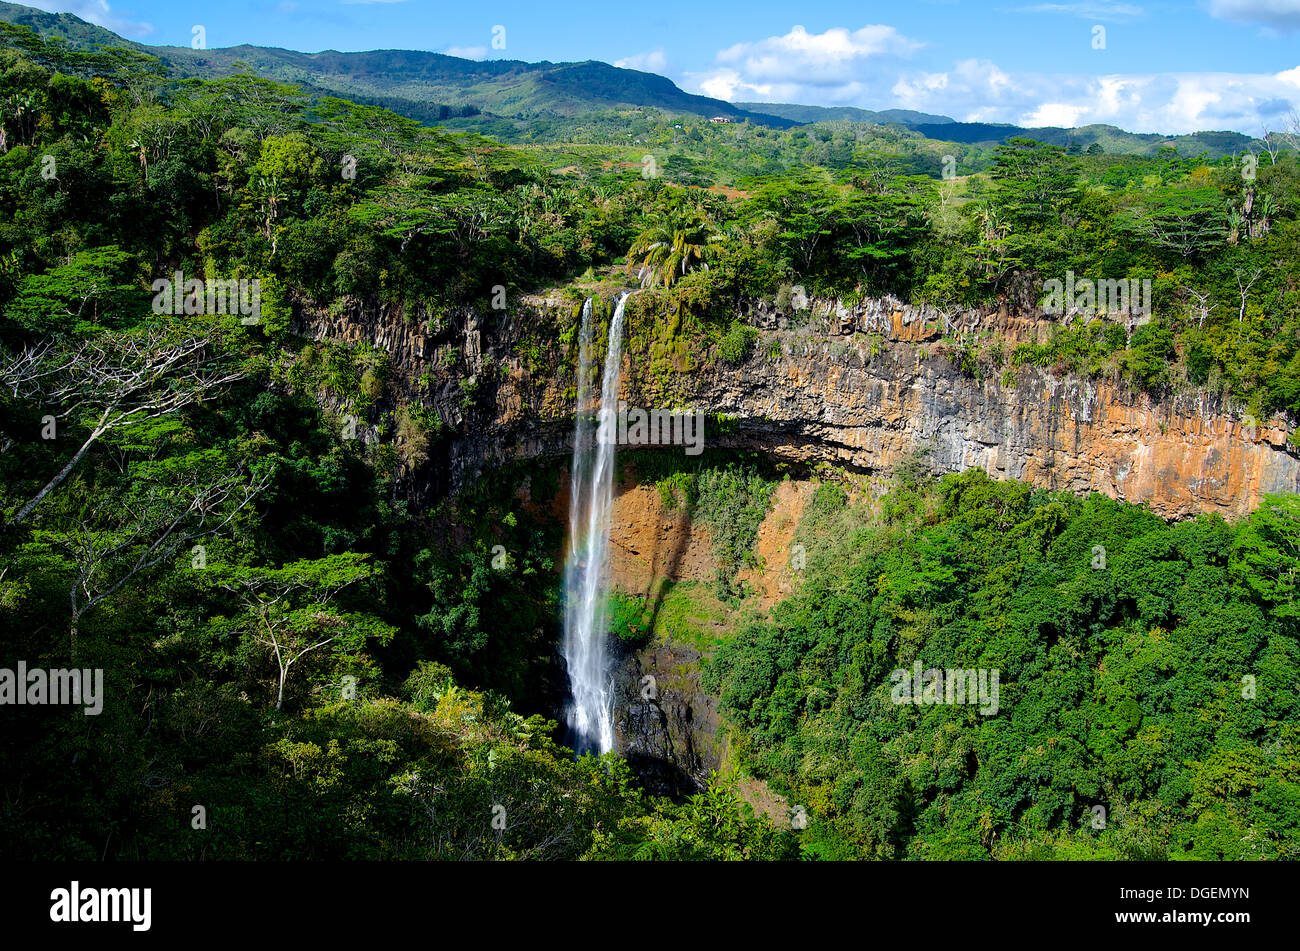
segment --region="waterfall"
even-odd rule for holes
[[[604,753],[613,749],[612,700],[606,648],[608,555],[616,441],[615,426],[622,357],[622,330],[624,307],[628,294],[621,296],[610,322],[597,425],[593,440],[593,394],[590,380],[592,323],[592,299],[584,303],[580,333],[577,402],[570,488],[570,547],[564,574],[564,631],[562,648],[567,667],[572,697],[566,715],[575,751]]]

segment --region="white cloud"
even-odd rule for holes
[[[1068,128],[1072,128],[1084,123],[1078,122],[1084,111],[1082,107],[1065,103],[1044,103],[1026,119],[1025,124],[1031,126],[1058,126]]]
[[[706,74],[700,74],[694,84],[702,94],[715,98],[730,101],[752,99],[756,98],[766,101],[776,101],[781,98],[771,84],[753,83],[746,80],[736,71],[731,69],[725,69]]]
[[[891,91],[898,107],[943,113],[964,121],[1005,122],[1028,126],[1051,125],[1071,127],[1096,123],[1113,124],[1129,131],[1177,134],[1198,131],[1231,129],[1257,135],[1262,124],[1287,109],[1290,103],[1300,104],[1300,67],[1276,74],[1188,73],[1091,76],[1060,74],[1008,74],[989,61],[967,59],[948,72],[901,76]]]
[[[52,13],[70,13],[88,22],[111,30],[125,37],[140,38],[148,36],[155,31],[151,23],[128,19],[113,12],[106,0],[24,0],[27,4]]]
[[[887,26],[870,26],[853,32],[839,27],[814,35],[797,26],[790,33],[751,43],[740,43],[718,52],[716,69],[683,77],[685,88],[728,101],[782,102],[824,106],[851,105],[869,109],[903,108],[950,116],[961,121],[1073,127],[1098,123],[1115,125],[1129,131],[1174,134],[1211,130],[1234,130],[1257,136],[1265,123],[1277,124],[1280,116],[1300,103],[1300,66],[1277,73],[1218,73],[1202,72],[1100,75],[1009,72],[990,59],[961,59],[945,70],[912,69],[907,58],[922,45]],[[1116,10],[1124,4],[1104,4]]]
[[[717,61],[725,67],[737,70],[750,79],[771,82],[791,82],[832,85],[848,80],[872,63],[907,57],[925,44],[908,39],[891,26],[869,25],[852,32],[844,28],[833,28],[819,34],[809,34],[803,26],[794,26],[790,33],[750,43],[738,43],[717,53]]]
[[[482,60],[486,58],[488,54],[488,49],[484,46],[474,46],[468,47],[452,46],[443,51],[445,55],[474,60]]]
[[[1239,22],[1257,24],[1283,31],[1300,30],[1300,0],[1209,0],[1209,13],[1216,18]]]
[[[740,42],[717,53],[717,67],[705,73],[686,73],[683,82],[707,95],[728,100],[753,100],[831,104],[855,104],[872,90],[887,86],[910,55],[925,44],[912,40],[887,25],[869,25],[855,31],[836,27],[819,34],[808,33],[804,26],[794,26],[789,33],[753,42]]]
[[[656,49],[636,54],[614,61],[613,65],[617,67],[662,74],[668,69],[667,57],[661,47]]]

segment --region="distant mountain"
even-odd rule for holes
[[[1024,137],[1048,144],[1083,149],[1095,144],[1108,153],[1154,155],[1161,147],[1172,147],[1182,155],[1190,157],[1205,152],[1214,157],[1242,152],[1255,140],[1250,136],[1230,131],[1210,131],[1172,136],[1153,133],[1130,133],[1112,125],[1096,124],[1074,128],[1050,127],[1024,127],[1008,124],[949,122],[940,124],[917,124],[910,127],[928,138],[960,143],[1000,143],[1018,137]]]
[[[206,51],[171,47],[146,48],[183,76],[221,77],[248,67],[262,75],[351,98],[375,97],[414,104],[432,101],[454,107],[472,106],[484,112],[515,118],[547,113],[569,116],[609,108],[650,107],[670,112],[753,121],[783,127],[795,124],[791,121],[748,112],[724,101],[686,93],[665,77],[592,61],[577,63],[529,63],[513,60],[471,60],[423,51],[383,50],[352,53],[329,51],[314,54],[247,45]]]
[[[566,116],[613,108],[646,107],[671,112],[743,120],[783,128],[797,124],[792,120],[750,112],[722,100],[686,93],[665,77],[593,61],[577,63],[529,63],[513,60],[470,60],[426,51],[384,50],[349,53],[330,51],[311,53],[248,45],[204,50],[135,43],[68,13],[55,14],[0,1],[0,20],[27,26],[44,35],[60,36],[76,49],[88,49],[97,44],[134,49],[158,57],[176,76],[217,78],[249,68],[267,78],[298,84],[311,91],[384,104],[390,109],[422,119],[443,106],[463,113],[466,107],[501,116],[525,118],[544,113]]]
[[[0,1],[0,20],[28,27],[46,36],[59,36],[76,48],[83,49],[99,44],[145,50],[147,48],[121,37],[109,30],[89,23],[72,14],[66,13],[51,13],[31,7]]]
[[[911,126],[923,123],[934,124],[952,123],[956,121],[946,116],[934,115],[903,109],[894,109],[875,111],[848,106],[831,107],[749,102],[736,102],[737,107],[747,110],[785,118],[803,124],[825,121],[846,121],[867,124],[899,124]]]
[[[425,122],[480,113],[520,120],[544,116],[572,117],[612,109],[641,108],[750,122],[780,128],[825,121],[902,125],[935,140],[967,144],[998,143],[1020,135],[1064,147],[1098,144],[1108,153],[1154,154],[1161,146],[1172,146],[1185,156],[1207,152],[1212,156],[1241,152],[1255,139],[1237,132],[1204,132],[1178,136],[1130,133],[1106,124],[1073,129],[959,122],[949,117],[899,109],[875,111],[846,106],[829,107],[747,102],[733,103],[685,92],[663,76],[591,61],[575,63],[527,62],[497,59],[476,61],[426,51],[394,50],[307,53],[248,45],[207,50],[138,44],[68,13],[50,13],[0,0],[0,20],[27,26],[44,35],[60,37],[77,50],[99,45],[128,48],[156,56],[179,77],[219,78],[248,68],[266,77],[300,85],[311,94],[331,94],[378,105]]]
[[[965,144],[996,144],[1017,137],[1025,137],[1049,144],[1084,149],[1096,143],[1107,153],[1154,154],[1160,147],[1173,147],[1186,156],[1194,156],[1204,151],[1212,156],[1239,153],[1256,140],[1247,135],[1230,131],[1214,131],[1172,136],[1149,133],[1131,133],[1114,126],[1097,124],[1070,129],[1059,127],[1025,127],[1009,124],[959,122],[949,117],[898,109],[874,111],[850,107],[826,107],[785,104],[744,102],[735,104],[744,109],[758,111],[803,123],[846,121],[867,124],[897,124],[911,129],[930,139]]]

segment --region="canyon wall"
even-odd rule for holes
[[[736,314],[759,334],[748,359],[732,367],[711,352],[689,352],[669,371],[631,347],[626,359],[622,396],[631,406],[696,409],[733,418],[727,432],[710,445],[754,449],[806,463],[828,462],[860,473],[883,474],[920,452],[933,472],[954,472],[977,466],[1000,478],[1023,479],[1046,488],[1099,493],[1148,506],[1166,518],[1214,511],[1230,518],[1254,509],[1265,492],[1300,492],[1300,453],[1289,441],[1294,425],[1283,418],[1253,421],[1194,391],[1157,401],[1113,381],[1080,380],[1031,366],[977,380],[959,371],[947,354],[955,335],[995,334],[1009,344],[1045,341],[1052,325],[1041,317],[988,310],[952,313],[876,300],[849,307],[835,301],[797,301],[783,312],[754,301]],[[460,310],[434,318],[352,303],[333,316],[305,309],[297,314],[297,331],[319,340],[364,341],[389,354],[391,393],[437,408],[449,431],[428,463],[411,476],[434,493],[450,491],[501,462],[570,453],[574,383],[560,335],[576,320],[577,303],[556,297],[524,297],[503,313]]]
[[[716,347],[674,355],[647,345],[628,347],[620,396],[631,405],[664,409],[689,408],[729,417],[724,434],[709,444],[752,449],[806,464],[826,463],[882,478],[920,452],[932,472],[955,472],[978,465],[995,477],[1024,479],[1042,487],[1103,494],[1146,504],[1166,518],[1213,511],[1232,518],[1254,509],[1265,492],[1300,492],[1300,463],[1287,419],[1251,421],[1198,393],[1156,400],[1112,382],[1078,379],[1033,366],[983,373],[978,380],[959,371],[950,356],[955,341],[992,333],[1009,345],[1046,342],[1052,323],[1039,317],[992,310],[950,314],[878,300],[852,307],[812,300],[797,314],[755,302],[736,313],[758,333],[748,358],[734,367],[716,357]],[[574,359],[562,340],[577,320],[580,301],[541,297],[524,299],[504,314],[464,309],[437,316],[403,313],[353,302],[332,315],[305,310],[297,314],[297,331],[318,340],[366,343],[389,355],[386,396],[370,411],[368,438],[375,438],[379,416],[403,400],[434,408],[447,426],[430,459],[404,473],[404,491],[425,500],[453,490],[504,463],[542,457],[567,460],[573,445]],[[648,789],[677,798],[702,790],[729,758],[717,702],[700,684],[701,654],[669,629],[644,649],[622,652],[614,666],[616,744]],[[656,605],[665,581],[710,584],[714,572],[709,532],[682,512],[664,512],[654,486],[638,485],[634,473],[617,486],[611,542],[612,586]],[[755,546],[766,569],[746,569],[741,576],[765,608],[793,591],[787,548],[813,483],[782,482]],[[764,787],[744,794],[780,819],[785,803]],[[631,321],[628,334],[645,337],[649,321]],[[554,517],[563,520],[561,496]]]

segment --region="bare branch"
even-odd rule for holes
[[[243,372],[227,365],[217,352],[219,340],[212,334],[178,336],[160,327],[140,333],[113,334],[65,345],[48,342],[34,345],[14,356],[0,357],[0,383],[14,398],[50,405],[54,418],[87,417],[89,435],[65,465],[3,527],[11,528],[25,521],[40,502],[66,479],[92,446],[109,433],[169,415],[204,399],[209,393],[244,376]]]
[[[80,519],[64,543],[79,571],[68,591],[71,613],[70,636],[75,657],[78,624],[88,612],[123,588],[129,581],[174,558],[193,541],[218,533],[235,520],[265,488],[270,479],[270,471],[254,479],[239,473],[230,473],[214,481],[205,474],[193,470],[179,490],[175,486],[151,485],[143,496],[115,498],[101,504],[88,519]],[[117,531],[91,528],[99,515],[109,512],[127,527]]]

